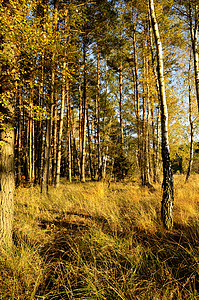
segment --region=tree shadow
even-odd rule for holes
[[[199,292],[199,229],[190,225],[191,226],[174,223],[174,229],[169,231],[161,227],[155,232],[147,231],[130,224],[128,229],[122,232],[118,229],[112,230],[108,223],[107,219],[101,216],[94,216],[89,214],[73,212],[67,212],[51,221],[44,219],[40,221],[40,227],[45,230],[51,232],[51,239],[41,249],[40,255],[45,258],[45,262],[49,265],[48,275],[40,288],[49,290],[54,287],[52,279],[55,273],[56,266],[60,264],[64,269],[68,265],[72,266],[81,272],[81,264],[92,264],[93,255],[91,248],[94,247],[96,256],[100,255],[100,248],[96,240],[93,235],[93,225],[98,231],[98,227],[104,233],[115,238],[125,244],[131,238],[132,242],[130,251],[134,252],[137,247],[142,250],[140,266],[138,267],[136,275],[141,282],[147,282],[149,279],[156,283],[159,288],[175,285],[177,288],[181,288],[183,293],[190,292],[194,294]],[[121,254],[119,249],[108,252],[108,259],[113,262],[116,258],[123,273],[130,271],[132,267],[132,263],[127,256]],[[78,278],[75,283],[79,285]],[[114,264],[112,268],[118,268]],[[63,269],[63,273],[68,271]],[[102,264],[101,260],[97,263]],[[175,297],[171,299],[179,299]]]

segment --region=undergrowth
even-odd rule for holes
[[[0,257],[0,299],[43,299],[47,300],[70,299],[110,300],[121,299],[155,300],[178,299],[198,299],[199,285],[199,221],[198,217],[199,179],[197,175],[193,176],[189,183],[184,184],[184,176],[175,176],[174,228],[170,231],[166,231],[162,226],[160,218],[161,186],[156,184],[154,190],[139,187],[136,182],[111,183],[110,188],[106,183],[94,182],[69,184],[64,182],[59,189],[51,188],[48,196],[42,196],[38,187],[20,188],[16,189],[15,204],[15,214],[13,238],[14,244],[12,252],[8,253],[2,253]]]

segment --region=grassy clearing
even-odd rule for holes
[[[199,204],[199,176],[194,175],[188,184],[184,185],[184,176],[175,176],[175,198],[174,217],[175,225],[173,230],[169,232],[163,229],[160,220],[161,185],[155,186],[155,191],[151,192],[148,188],[142,189],[135,183],[112,183],[108,190],[107,184],[99,183],[71,184],[65,183],[57,190],[52,188],[48,196],[41,196],[38,188],[19,188],[16,192],[16,199],[14,229],[14,247],[12,253],[2,254],[0,258],[0,299],[70,299],[105,299],[138,299],[142,300],[155,299],[198,299],[199,285],[199,221],[198,216]]]

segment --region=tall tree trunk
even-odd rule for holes
[[[152,159],[153,163],[153,181],[155,182],[160,180],[159,177],[159,106],[158,106],[157,125],[157,132],[156,134],[155,125],[155,116],[154,103],[154,99],[151,97],[150,101],[151,105],[152,126],[152,130],[153,148],[153,155]],[[153,32],[151,24],[151,20],[149,17],[149,35],[150,39],[149,40],[151,52],[151,56],[152,70],[155,78],[155,82],[157,91],[157,94],[159,102],[160,102],[160,92],[158,78],[156,67],[156,64],[154,56],[153,41]]]
[[[152,135],[152,146],[153,148],[152,153],[152,157],[153,173],[153,182],[156,183],[157,181],[157,167],[156,154],[157,142],[155,132],[155,123],[154,108],[154,104],[152,98],[151,101],[151,119]]]
[[[56,182],[56,187],[58,187],[60,182],[61,162],[61,149],[63,134],[63,122],[65,103],[66,85],[66,77],[65,73],[66,67],[66,62],[64,62],[63,65],[62,86],[61,105],[60,116],[58,139],[57,154],[57,162],[56,166],[57,166],[56,173],[56,177],[55,184]]]
[[[66,89],[66,77],[67,63],[66,50],[64,53],[64,57],[62,75],[62,82],[61,101],[60,119],[59,126],[58,141],[57,150],[57,154],[56,173],[55,186],[58,187],[59,187],[60,182],[61,168],[61,150],[63,135],[63,131],[64,111],[65,107]],[[66,3],[65,11],[64,30],[65,31],[67,30],[68,24],[68,3]],[[57,0],[56,0],[57,6],[59,1]]]
[[[18,122],[17,131],[16,152],[16,186],[19,186],[21,181],[21,154],[22,136],[22,132],[21,115],[21,88],[18,92],[17,101],[17,105],[16,110],[17,108],[17,116]]]
[[[33,141],[32,137],[33,133],[33,125],[32,108],[32,103],[30,104],[29,121],[29,180],[31,183],[32,177],[32,172],[33,160],[32,156],[33,152],[32,149],[33,151]]]
[[[98,179],[99,181],[102,177],[102,171],[101,164],[102,166],[101,157],[101,149],[100,132],[100,78],[99,69],[100,57],[99,50],[98,48],[97,59],[97,85],[96,102],[96,113],[97,131],[97,144],[98,162],[98,168],[97,166],[98,172]]]
[[[140,171],[140,175],[142,183],[143,181],[142,165],[141,152],[141,132],[140,123],[141,125],[140,118],[140,112],[139,93],[139,88],[138,73],[137,60],[137,56],[136,37],[136,33],[134,16],[133,14],[133,40],[134,58],[134,64],[135,82],[135,93],[136,119],[138,142],[137,141],[138,155],[137,153],[138,160],[138,164]]]
[[[199,25],[198,21],[198,17],[199,11],[198,9],[199,5],[197,4],[194,5],[194,26],[193,23],[193,18],[191,1],[189,0],[189,24],[191,36],[192,49],[194,62],[195,83],[196,92],[196,96],[198,105],[198,112],[199,110],[199,74],[198,55],[198,25]]]
[[[54,107],[53,124],[53,155],[52,172],[52,176],[53,184],[56,185],[56,172],[57,156],[57,91],[55,94],[55,103]]]
[[[105,123],[106,109],[107,105],[108,89],[108,80],[107,63],[107,57],[105,57],[105,72],[104,70],[105,76],[105,94],[104,109],[103,113],[102,126],[103,137],[102,150],[102,177],[104,181],[106,177],[106,162],[108,160],[104,158],[107,157],[106,149],[108,151],[107,147],[105,145],[106,140],[104,136],[105,136]]]
[[[44,153],[43,166],[43,170],[41,188],[41,193],[47,194],[48,193],[49,183],[50,162],[51,148],[51,111],[48,113],[50,114],[46,121],[46,129],[45,142]]]
[[[80,178],[81,180],[81,165],[82,149],[82,99],[81,92],[82,94],[81,89],[81,72],[80,61],[79,64],[79,74],[78,89],[79,105],[79,148],[80,158],[78,166],[79,168],[79,172]]]
[[[0,142],[1,140],[0,149],[0,199],[1,203],[0,208],[0,248],[6,248],[11,246],[12,242],[12,231],[13,215],[14,207],[13,209],[14,190],[15,186],[14,177],[14,121],[13,123],[14,110],[11,102],[5,105],[0,104],[0,112],[4,117],[5,122],[1,125],[0,132]]]
[[[147,79],[147,60],[146,53],[147,51],[145,43],[147,42],[144,38],[143,43],[143,98],[142,106],[143,110],[142,115],[143,115],[142,124],[142,164],[143,180],[142,184],[145,186],[149,186],[150,185],[149,174],[148,155],[148,147],[147,143],[148,139],[148,115],[147,110],[148,98],[149,90],[148,92]],[[147,33],[146,28],[146,23],[144,24],[145,30],[145,38]]]
[[[191,90],[190,75],[190,71],[191,55],[190,56],[189,69],[188,76],[189,94],[189,114],[190,132],[190,152],[189,163],[187,171],[186,178],[185,182],[188,182],[189,178],[190,178],[191,172],[193,161],[193,141],[194,129],[192,117],[192,109],[191,94]]]
[[[72,117],[71,108],[70,106],[70,120],[71,130],[71,134],[72,138],[71,139],[73,142],[73,176],[75,177],[76,175],[80,175],[79,169],[80,165],[78,154],[77,148],[77,144],[74,132],[74,126]]]
[[[120,95],[119,100],[120,98],[119,103],[120,119],[120,129],[121,139],[122,151],[124,146],[124,141],[123,124],[123,102],[122,104],[123,100],[123,67],[122,60],[120,61],[119,78],[119,97]]]
[[[72,161],[71,144],[71,121],[70,123],[71,113],[70,101],[69,94],[69,82],[67,77],[66,80],[66,97],[67,115],[67,134],[68,152],[68,174],[69,182],[72,182]]]
[[[12,83],[15,81],[14,74],[16,71],[13,66],[16,66],[15,55],[14,51],[15,47],[9,37],[5,37],[3,31],[1,31],[0,39],[1,61],[1,73],[0,96],[0,167],[0,249],[8,250],[12,245],[12,230],[14,207],[14,192],[15,188],[14,171],[14,134],[15,120],[14,115],[16,102],[15,104],[14,90],[17,85]],[[1,15],[4,8],[8,13],[12,14],[12,3],[9,1],[3,1],[1,4]],[[0,19],[0,27],[3,28],[2,17]],[[12,15],[10,20],[13,20]]]
[[[39,118],[37,121],[35,121],[35,147],[35,174],[34,183],[36,184],[40,184],[41,186],[42,178],[42,172],[43,166],[42,168],[43,160],[42,156],[43,152],[43,125],[42,118],[40,115]],[[43,87],[44,85],[44,55],[42,55],[41,60],[41,72],[39,75],[39,82],[40,82],[39,86],[38,97],[38,101],[37,105],[41,108],[43,107],[44,93]]]
[[[163,172],[163,185],[162,183],[163,191],[163,196],[161,206],[161,215],[164,226],[168,229],[171,229],[173,225],[173,206],[174,196],[173,177],[171,167],[169,146],[168,137],[168,116],[166,98],[165,92],[164,75],[163,65],[162,46],[157,22],[155,12],[153,0],[149,0],[149,5],[150,13],[155,40],[157,51],[157,67],[158,77],[160,92],[160,98],[161,120],[162,142],[162,150]]]
[[[84,80],[83,91],[83,95],[82,120],[82,146],[81,165],[81,181],[84,182],[85,182],[85,160],[86,152],[85,154],[86,148],[86,119],[87,101],[87,41],[86,32],[83,39],[83,52],[84,70]]]
[[[91,142],[91,137],[89,125],[89,119],[88,104],[86,108],[87,124],[88,140],[88,147],[89,163],[90,172],[91,180],[95,179],[94,178],[93,173],[92,156],[92,151],[91,153],[92,149]]]

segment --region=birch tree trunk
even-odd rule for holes
[[[171,167],[169,146],[168,137],[168,118],[166,98],[165,91],[164,76],[163,63],[162,46],[157,22],[155,12],[153,0],[149,0],[149,5],[150,15],[152,23],[153,33],[154,31],[155,40],[157,51],[157,66],[158,78],[160,93],[160,98],[161,120],[162,142],[162,150],[163,172],[163,181],[162,185],[163,189],[163,196],[161,206],[161,215],[163,223],[166,229],[171,229],[173,225],[173,206],[174,196],[173,177]]]

